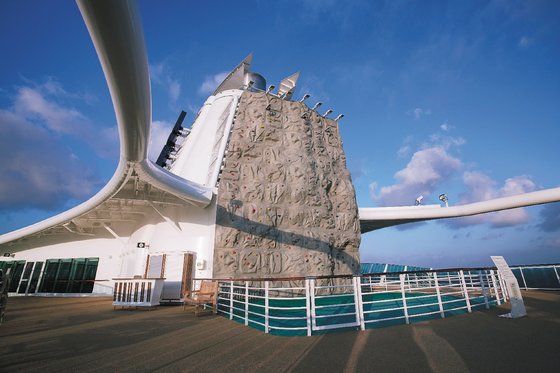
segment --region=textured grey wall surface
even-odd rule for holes
[[[241,98],[229,144],[219,185],[214,267],[214,278],[231,278],[286,277],[359,273],[359,250],[360,236],[358,212],[354,190],[346,163],[337,123],[322,117],[302,103],[287,101],[261,93],[245,92]]]

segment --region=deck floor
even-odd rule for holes
[[[179,307],[162,307],[152,310],[113,310],[110,298],[68,298],[14,297],[9,299],[5,322],[0,327],[0,372],[7,372],[108,372],[149,371],[172,372],[180,371],[213,372],[353,372],[381,371],[386,372],[501,372],[519,372],[558,371],[560,364],[560,293],[544,292],[523,292],[529,317],[513,320],[496,317],[508,309],[503,307],[414,324],[362,331],[341,332],[311,337],[288,337],[268,335],[220,316],[206,316],[195,318],[193,312]]]

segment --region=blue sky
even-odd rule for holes
[[[324,107],[346,115],[339,124],[360,207],[414,204],[414,199],[422,193],[425,203],[438,203],[437,196],[444,192],[452,205],[560,186],[557,162],[560,157],[560,3],[556,1],[333,1],[174,1],[140,3],[151,73],[153,104],[153,153],[159,152],[163,140],[182,108],[188,112],[188,123],[220,79],[249,53],[254,52],[253,68],[272,84],[297,71],[301,73],[296,99],[309,92],[309,105],[322,100]],[[118,142],[113,109],[100,65],[76,5],[72,2],[6,1],[0,3],[0,176],[0,233],[11,231],[60,212],[90,197],[110,178],[117,164]],[[360,253],[364,262],[385,262],[434,267],[487,265],[490,255],[504,255],[510,263],[560,262],[560,203],[474,217],[407,225],[364,234]]]

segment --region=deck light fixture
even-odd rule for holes
[[[446,195],[444,194],[440,194],[439,196],[439,200],[443,202],[447,208],[448,207],[449,207],[448,203],[448,199]]]
[[[311,96],[309,94],[305,94],[300,100],[299,102],[302,103]]]
[[[319,108],[322,104],[322,102],[317,102],[311,109],[311,110],[315,110]]]

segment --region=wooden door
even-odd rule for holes
[[[184,298],[190,296],[192,291],[193,267],[194,269],[194,255],[191,253],[185,253],[184,256],[183,271],[181,291],[181,297]]]

